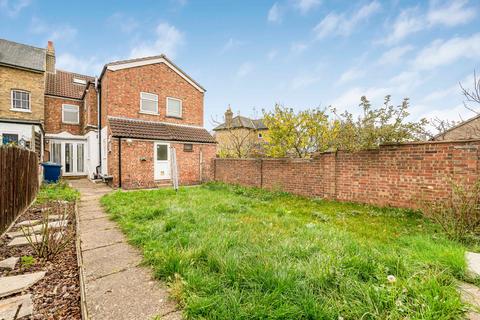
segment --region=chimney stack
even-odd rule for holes
[[[232,126],[233,117],[233,113],[229,105],[226,112],[225,113],[225,125],[228,129],[229,128]]]
[[[48,43],[46,51],[46,71],[51,73],[55,73],[55,52],[54,45],[52,41],[48,41]]]

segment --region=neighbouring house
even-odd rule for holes
[[[234,157],[242,157],[257,156],[262,154],[264,141],[264,137],[268,130],[262,119],[252,119],[239,115],[234,117],[231,109],[229,106],[225,112],[224,123],[220,124],[213,129],[215,138],[218,143],[218,149],[221,156]]]
[[[7,144],[11,143],[20,144],[32,150],[36,151],[41,160],[43,156],[43,145],[45,106],[44,98],[45,86],[46,56],[46,50],[9,41],[0,39],[0,144]]]
[[[437,135],[431,139],[436,141],[445,140],[467,140],[480,139],[480,114],[471,118],[461,122],[449,129]]]
[[[0,39],[1,82],[2,88],[0,94],[0,134],[5,137],[5,144],[16,139],[10,135],[27,125],[36,125],[41,133],[40,137],[44,142],[45,155],[41,159],[61,164],[63,176],[87,176],[92,179],[103,178],[115,187],[132,188],[148,188],[170,183],[172,178],[172,166],[176,165],[180,184],[192,184],[211,179],[213,172],[213,161],[216,151],[216,142],[203,126],[204,98],[205,89],[184,72],[164,55],[112,62],[105,65],[99,78],[56,69],[54,44],[49,41],[46,49],[32,47]],[[26,52],[22,55],[30,59],[27,66],[18,52]],[[17,91],[28,93],[27,97],[21,96],[17,102]],[[33,141],[31,136],[23,135],[25,140]],[[10,110],[17,105],[24,110]],[[4,76],[3,67],[10,73]],[[7,92],[11,97],[3,97]],[[32,101],[25,105],[24,100]],[[29,79],[25,84],[23,78]],[[2,58],[11,55],[10,59]]]

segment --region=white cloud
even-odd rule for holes
[[[56,67],[59,69],[78,73],[82,74],[93,75],[99,74],[102,69],[102,65],[96,57],[80,58],[69,53],[63,53],[56,56]]]
[[[449,64],[463,58],[470,59],[477,59],[480,55],[480,33],[477,33],[470,36],[464,37],[457,37],[446,40],[435,40],[418,54],[413,63],[413,66],[420,69],[432,69],[440,66]]]
[[[143,42],[138,45],[131,50],[130,57],[132,58],[149,56],[158,55],[163,53],[172,58],[174,58],[179,48],[180,47],[185,44],[185,38],[184,33],[177,29],[176,27],[165,22],[161,22],[155,30],[155,36],[156,38],[152,41]]]
[[[354,67],[350,69],[345,71],[339,78],[336,83],[338,84],[338,85],[347,83],[351,81],[359,78],[363,76],[365,73],[364,71],[356,67]]]
[[[270,61],[274,60],[277,56],[278,55],[278,51],[279,50],[273,49],[269,51],[267,55],[267,59]]]
[[[241,46],[245,43],[244,42],[231,38],[229,38],[220,51],[220,54],[223,54]]]
[[[270,8],[268,12],[267,19],[268,21],[273,23],[277,23],[281,22],[283,13],[283,11],[279,5],[278,3],[274,3],[272,7]]]
[[[321,80],[321,76],[316,76],[304,74],[303,75],[299,75],[293,78],[291,82],[291,86],[290,87],[295,90],[307,87]]]
[[[30,24],[29,31],[35,34],[44,35],[47,40],[56,41],[64,41],[62,42],[73,41],[76,37],[78,32],[76,28],[72,27],[69,25],[52,25],[48,24],[41,20],[35,17],[33,17]]]
[[[395,64],[399,62],[408,52],[412,51],[414,47],[410,45],[406,45],[404,46],[400,46],[394,47],[383,53],[381,57],[379,58],[378,63],[382,65],[386,65]]]
[[[317,39],[322,39],[328,36],[349,36],[357,25],[362,22],[366,20],[371,16],[379,11],[381,7],[380,3],[377,1],[373,1],[368,4],[362,7],[354,13],[348,16],[344,13],[340,14],[334,13],[330,13],[315,26],[313,30],[316,35]]]
[[[305,43],[301,42],[293,42],[290,47],[291,51],[295,54],[299,54],[305,51],[308,47],[309,46]]]
[[[395,21],[393,25],[392,32],[388,35],[384,41],[388,44],[392,44],[398,42],[406,37],[406,36],[419,31],[425,27],[425,23],[424,19],[421,15],[418,8],[415,7],[402,10],[400,14]]]
[[[251,73],[254,69],[254,65],[250,62],[247,61],[240,65],[239,69],[237,71],[237,77],[243,78],[244,77]]]
[[[31,0],[0,0],[0,12],[6,13],[7,16],[13,17],[17,16],[20,12],[22,10],[27,7],[31,4]]]
[[[313,9],[321,4],[321,1],[319,0],[296,0],[295,3],[295,7],[303,14],[304,14]]]
[[[466,0],[451,0],[451,1],[439,7],[437,1],[431,1],[429,8],[426,13],[421,12],[418,6],[409,8],[402,10],[400,14],[393,24],[391,33],[382,41],[387,44],[394,44],[404,39],[409,35],[425,29],[434,27],[440,25],[450,27],[468,23],[476,16],[477,11],[475,7],[467,7],[468,1]]]
[[[360,97],[365,96],[374,103],[381,103],[386,95],[391,93],[391,89],[386,87],[385,88],[379,87],[362,88],[358,87],[353,87],[331,102],[331,106],[343,110],[358,106],[360,102]]]
[[[430,25],[444,25],[449,27],[469,23],[476,15],[476,11],[475,7],[466,7],[468,0],[452,0],[451,2],[443,6],[438,7],[432,6],[428,12],[426,18]]]
[[[107,20],[109,24],[110,25],[121,30],[122,32],[126,33],[130,33],[137,29],[139,25],[136,19],[127,15],[123,13],[118,12],[113,14],[107,19]]]

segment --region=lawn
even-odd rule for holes
[[[69,186],[67,182],[63,181],[59,181],[58,183],[43,183],[41,186],[37,195],[36,202],[38,204],[42,204],[48,201],[76,201],[79,197],[79,192]]]
[[[461,319],[464,309],[457,294],[455,281],[465,276],[464,246],[446,239],[439,227],[428,222],[415,212],[396,209],[384,209],[354,204],[308,199],[287,194],[213,183],[191,188],[182,188],[176,193],[170,189],[129,192],[116,192],[102,197],[102,202],[113,219],[117,221],[132,243],[142,249],[145,263],[152,267],[156,277],[169,283],[173,295],[184,308],[185,317],[195,319]]]

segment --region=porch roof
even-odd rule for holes
[[[216,143],[215,139],[210,134],[205,128],[184,125],[168,124],[163,122],[147,121],[142,120],[116,117],[109,117],[108,120],[112,134],[112,136],[117,137],[156,140],[179,141],[189,142],[212,143]]]

